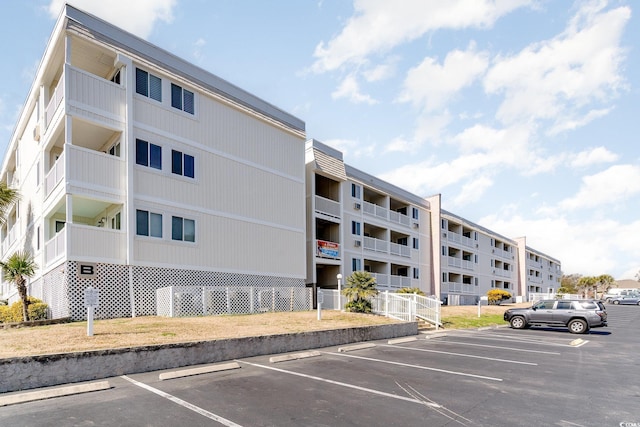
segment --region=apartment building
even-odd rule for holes
[[[517,241],[519,250],[519,260],[518,265],[521,266],[519,274],[520,291],[522,295],[528,295],[532,293],[542,293],[549,294],[553,293],[561,286],[562,272],[560,261],[548,255],[527,246],[526,241],[526,237],[520,237],[513,240]]]
[[[429,202],[423,199],[344,163],[342,153],[316,140],[309,140],[306,145],[307,231],[307,284],[321,288],[337,288],[337,277],[339,273],[345,278],[355,271],[368,271],[376,278],[378,290],[394,291],[405,287],[418,288],[430,295],[436,292],[432,274],[431,233],[431,215]]]
[[[448,304],[457,305],[476,304],[481,296],[485,295],[490,289],[503,289],[515,296],[525,295],[519,290],[518,247],[517,242],[445,210],[440,210],[438,229],[434,234],[434,252],[438,251],[440,262],[440,298]]]
[[[155,314],[155,289],[172,285],[197,285],[306,286],[305,172],[304,168],[305,122],[203,70],[139,38],[67,4],[55,26],[5,155],[0,178],[22,194],[21,200],[9,209],[7,220],[0,230],[2,259],[21,249],[34,253],[38,265],[37,276],[30,281],[30,294],[47,300],[55,317],[83,318],[83,291],[88,285],[101,288],[99,317],[118,317]],[[13,295],[12,286],[3,282],[0,291],[5,297]]]

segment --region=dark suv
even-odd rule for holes
[[[536,302],[531,308],[515,308],[506,310],[504,314],[504,320],[509,322],[512,328],[519,329],[541,325],[567,327],[571,333],[584,333],[588,332],[590,328],[607,326],[607,315],[605,307],[601,301],[593,300],[544,300]]]

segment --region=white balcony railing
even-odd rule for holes
[[[45,128],[48,128],[49,125],[64,97],[65,77],[63,73],[47,105],[45,112]]]
[[[448,257],[448,266],[453,267],[461,267],[462,265],[462,259],[453,257]]]
[[[62,180],[64,176],[64,169],[65,153],[63,152],[59,157],[53,166],[45,176],[45,199]]]
[[[49,264],[55,260],[63,255],[66,251],[66,234],[67,230],[66,227],[58,233],[51,239],[45,243],[45,263]]]
[[[88,72],[71,66],[67,66],[69,77],[69,101],[77,105],[80,109],[84,109],[84,106],[88,106],[92,116],[97,112],[104,118],[122,122],[124,118],[126,99],[126,92],[124,86],[112,82],[94,74]]]
[[[411,255],[411,250],[407,245],[403,245],[391,242],[390,245],[390,254],[405,257],[410,257]]]
[[[67,224],[68,232],[70,233],[68,251],[70,257],[79,257],[117,261],[126,261],[126,233],[122,231],[82,224]]]
[[[407,226],[410,226],[410,218],[406,215],[393,211],[389,211],[389,221],[392,222]]]
[[[456,282],[443,282],[441,285],[441,293],[455,293],[477,295],[477,289],[474,285]]]
[[[365,236],[363,245],[365,249],[380,252],[389,253],[389,242],[387,241]]]
[[[341,218],[340,209],[340,203],[320,196],[315,195],[315,211],[324,214],[337,218]]]
[[[363,212],[367,214],[371,215],[387,220],[389,217],[388,213],[390,212],[387,209],[383,207],[369,202],[363,201]]]

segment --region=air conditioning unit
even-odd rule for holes
[[[413,228],[417,228],[415,229],[419,228],[419,224],[417,223],[413,223]]]
[[[357,247],[361,247],[361,241],[359,240],[355,240],[354,242],[354,246]]]
[[[354,205],[354,209],[359,210],[361,209],[361,203],[357,202],[355,202]]]
[[[36,141],[40,141],[41,134],[40,133],[40,128],[39,124],[36,124],[33,130],[33,139]]]

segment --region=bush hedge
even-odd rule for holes
[[[5,305],[0,305],[0,323],[15,323],[23,321],[22,301],[17,301],[9,306]],[[28,317],[29,321],[39,320],[43,320],[47,319],[48,305],[41,300],[34,297],[28,297]]]

